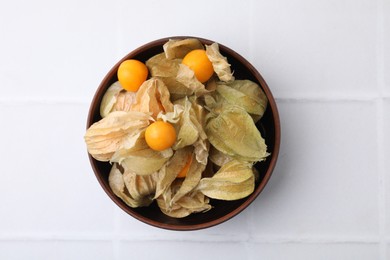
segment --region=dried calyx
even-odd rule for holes
[[[249,80],[239,80],[234,77],[227,59],[219,52],[218,43],[204,46],[198,39],[169,40],[163,47],[165,51],[150,58],[146,63],[150,76],[140,87],[137,92],[126,92],[117,81],[111,85],[106,92],[101,103],[100,112],[102,119],[92,125],[84,135],[88,151],[96,160],[110,162],[112,167],[109,177],[109,183],[112,191],[130,207],[139,207],[148,206],[155,200],[163,213],[172,217],[181,218],[191,214],[211,210],[210,199],[233,200],[244,198],[253,192],[255,185],[255,170],[252,166],[257,162],[265,160],[269,154],[265,141],[254,124],[261,119],[267,107],[267,98],[258,84]],[[145,140],[145,129],[157,119],[173,124],[178,137],[172,147],[162,151],[156,151],[150,148]],[[204,85],[196,79],[193,71],[181,63],[182,58],[189,52],[196,49],[205,49],[208,57],[213,66],[214,74]]]

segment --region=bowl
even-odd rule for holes
[[[255,166],[259,173],[259,178],[255,185],[255,189],[253,193],[247,197],[239,200],[231,201],[211,200],[212,209],[206,212],[192,214],[184,218],[173,218],[163,214],[155,203],[147,207],[133,208],[128,206],[112,192],[108,182],[108,178],[111,166],[108,162],[101,162],[96,160],[88,154],[91,166],[98,181],[105,192],[117,206],[130,215],[138,220],[155,227],[171,230],[197,230],[211,227],[224,222],[237,215],[250,205],[259,195],[266,185],[270,178],[278,158],[281,137],[279,116],[276,104],[272,94],[267,84],[259,72],[243,57],[231,49],[218,42],[221,54],[227,57],[233,71],[236,79],[248,79],[258,83],[267,96],[269,103],[263,117],[256,125],[266,142],[268,149],[271,154],[265,161],[258,163]],[[159,39],[148,43],[136,49],[128,54],[115,64],[103,79],[96,92],[92,100],[89,111],[87,121],[87,128],[101,119],[99,111],[100,104],[103,96],[108,87],[118,79],[116,73],[120,63],[127,59],[137,59],[144,62],[151,57],[159,53],[163,52],[163,44],[172,39],[197,38],[204,44],[211,44],[215,41],[196,37],[186,36],[176,36]]]

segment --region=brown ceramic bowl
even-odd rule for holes
[[[229,201],[211,200],[212,209],[204,213],[196,213],[184,218],[176,219],[163,214],[155,203],[147,207],[136,208],[132,208],[127,205],[111,191],[108,182],[108,177],[111,167],[110,163],[97,161],[89,155],[90,163],[97,178],[103,189],[112,200],[116,204],[127,213],[137,219],[143,222],[156,227],[173,230],[196,230],[210,227],[226,221],[238,214],[251,204],[262,191],[270,178],[276,163],[279,151],[280,141],[280,122],[276,104],[272,94],[266,83],[258,71],[245,59],[234,51],[223,45],[219,44],[221,54],[227,57],[237,79],[248,79],[258,83],[268,97],[269,103],[266,111],[262,119],[258,122],[257,126],[265,139],[268,149],[271,154],[265,162],[257,163],[255,166],[260,173],[260,177],[256,184],[254,192],[246,198],[234,201]],[[172,37],[155,40],[140,47],[131,52],[116,64],[108,73],[102,81],[93,98],[90,108],[87,121],[87,128],[95,122],[101,119],[99,112],[100,103],[103,96],[108,87],[118,79],[116,73],[120,63],[124,60],[132,58],[144,61],[157,54],[163,52],[162,45],[170,39],[177,38],[190,38],[186,36],[184,37]],[[204,44],[210,44],[214,42],[206,39],[197,38]]]

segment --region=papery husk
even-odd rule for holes
[[[160,113],[163,109],[163,112],[173,112],[173,105],[170,100],[170,95],[169,91],[163,81],[157,78],[151,78],[146,81],[141,85],[136,94],[136,101],[132,104],[131,109],[133,111],[138,111],[146,113],[151,113],[154,119]]]
[[[168,59],[165,57],[165,53],[161,53],[154,56],[145,62],[147,67],[148,67],[151,77],[160,78],[158,79],[162,80],[167,87],[169,91],[172,101],[182,98],[193,93],[193,90],[188,88],[177,80],[176,77],[181,63],[181,59]]]
[[[143,150],[149,148],[145,140],[145,132],[146,128],[140,131],[124,141],[121,146],[112,156],[110,162],[117,162],[120,164],[124,158],[125,159],[128,155],[128,153]]]
[[[187,96],[190,96],[194,94],[194,90],[193,90],[189,88],[185,85],[177,80],[176,76],[174,77],[157,77],[160,79],[165,83],[170,93],[172,102],[176,100],[181,99]]]
[[[191,163],[186,176],[180,186],[175,190],[175,194],[172,196],[170,201],[166,201],[168,205],[172,205],[179,200],[188,193],[192,191],[198,184],[207,165],[204,165],[195,160],[195,156],[193,147],[189,146],[182,149],[176,151],[171,159],[159,172],[157,180],[157,186],[155,196],[155,198],[166,192],[175,180],[180,172],[185,166],[189,160],[189,157]]]
[[[114,83],[108,88],[103,96],[100,107],[100,114],[102,118],[103,118],[108,115],[111,111],[113,107],[116,102],[117,97],[119,94],[123,89],[119,82],[120,81],[118,81]]]
[[[129,206],[135,208],[137,207],[148,206],[153,202],[153,199],[149,196],[140,196],[136,199],[131,196],[125,184],[125,182],[123,178],[123,175],[119,168],[117,164],[113,164],[108,179],[109,185],[114,194],[120,198]]]
[[[92,157],[100,161],[109,161],[114,153],[124,145],[131,141],[133,137],[137,135],[147,127],[152,119],[148,114],[140,112],[131,111],[127,112],[120,111],[116,111],[110,113],[104,118],[90,126],[84,137],[88,151]]]
[[[200,180],[202,176],[202,173],[206,167],[206,165],[204,165],[195,160],[195,154],[192,154],[191,164],[184,180],[175,194],[172,198],[171,202],[169,203],[172,205],[178,201],[183,197],[189,193],[198,185]]]
[[[196,125],[199,130],[200,137],[203,139],[206,139],[207,137],[206,133],[204,131],[206,116],[208,112],[203,106],[204,105],[199,104],[199,100],[201,99],[194,97],[196,96],[192,96],[188,98],[188,100],[191,104],[191,111],[194,118],[196,118],[196,120],[194,120],[194,124]]]
[[[192,38],[188,38],[188,39],[179,40],[171,39],[163,45],[164,52],[167,59],[185,58],[184,57],[185,55],[191,51],[197,49],[204,49],[203,44],[197,39]]]
[[[175,151],[173,155],[167,163],[160,169],[157,181],[157,186],[156,191],[155,198],[159,197],[163,193],[164,193],[176,178],[179,173],[185,166],[187,162],[189,156],[191,156],[193,152],[193,148],[189,146],[182,149]]]
[[[109,175],[109,184],[115,195],[121,198],[130,207],[148,206],[155,200],[163,213],[174,218],[181,218],[197,212],[204,212],[211,209],[210,198],[224,200],[235,200],[244,198],[254,192],[255,180],[260,175],[252,164],[264,160],[268,156],[266,143],[254,123],[263,116],[268,101],[262,89],[254,82],[247,80],[235,80],[227,59],[221,54],[217,42],[206,47],[206,54],[212,63],[215,74],[204,84],[198,81],[193,71],[185,65],[181,64],[183,57],[192,50],[205,48],[197,38],[184,40],[169,40],[164,46],[164,52],[156,55],[145,62],[151,78],[143,83],[137,92],[128,92],[121,87],[119,82],[113,83],[107,90],[101,102],[100,112],[103,119],[91,126],[85,135],[88,151],[96,160],[112,162],[112,168]],[[144,133],[147,126],[159,118],[174,125],[177,133],[177,140],[173,147],[160,152],[152,150],[146,143]],[[189,161],[190,165],[184,178],[177,176]]]
[[[181,64],[181,59],[167,59],[164,53],[161,53],[154,56],[147,60],[145,64],[148,68],[151,77],[176,77],[177,73],[179,69],[179,65]]]
[[[209,149],[210,145],[207,139],[204,139],[200,138],[193,144],[194,148],[194,152],[196,160],[201,164],[206,165],[207,165],[208,161],[209,153]]]
[[[213,66],[214,71],[217,75],[220,80],[226,82],[230,82],[234,80],[235,79],[231,70],[230,66],[231,66],[228,62],[226,57],[225,57],[220,53],[218,43],[214,43],[210,45],[206,45],[206,54],[211,62]]]
[[[139,139],[139,145],[140,149],[122,149],[117,151],[111,158],[111,162],[118,162],[125,170],[133,172],[138,175],[149,175],[154,173],[160,170],[165,163],[172,157],[173,153],[171,147],[163,151],[156,151],[152,149],[147,146],[145,139]]]
[[[196,190],[200,191],[205,195],[210,198],[222,200],[235,200],[247,197],[249,195],[254,191],[255,184],[255,180],[251,164],[241,162],[234,160],[224,165],[210,178],[202,178]]]
[[[123,174],[123,179],[126,187],[130,195],[134,200],[139,201],[148,200],[152,201],[156,190],[156,181],[158,177],[158,172],[148,175],[144,176],[138,175],[131,171],[125,170]]]
[[[190,90],[191,94],[195,94],[196,96],[200,96],[204,94],[209,92],[205,87],[196,77],[193,70],[192,70],[187,66],[183,64],[180,64],[179,67],[178,74],[177,72],[176,80]]]
[[[223,112],[226,109],[230,109],[228,108],[232,106],[236,106],[235,104],[231,104],[228,102],[220,95],[215,91],[211,93],[207,93],[207,94],[203,96],[204,106],[210,113],[205,117],[207,118],[214,117],[219,114]]]
[[[216,92],[225,100],[230,104],[242,107],[246,111],[254,117],[256,118],[255,122],[262,117],[267,107],[268,100],[265,94],[258,84],[252,81],[248,80],[236,80],[229,83],[218,82],[217,85]]]
[[[206,108],[210,111],[216,108],[217,104],[216,95],[215,97],[214,93],[208,93],[203,96],[203,100],[205,105],[204,104],[205,108]]]
[[[229,162],[233,160],[233,158],[232,157],[228,155],[223,153],[217,149],[212,146],[211,146],[209,155],[209,159],[216,165],[220,166],[220,167]]]
[[[205,166],[208,162],[209,152],[209,147],[210,147],[209,143],[208,138],[204,130],[207,112],[205,108],[197,103],[197,99],[191,98],[189,99],[192,105],[192,111],[195,119],[194,121],[199,133],[199,137],[197,141],[193,144],[195,156],[197,161]]]
[[[210,94],[210,92],[214,92],[216,90],[217,86],[217,82],[219,81],[217,77],[213,75],[205,84],[206,84],[206,89]]]
[[[161,119],[165,122],[168,122],[173,124],[177,124],[180,120],[182,114],[184,110],[184,106],[180,104],[174,104],[173,108],[173,112],[162,113],[162,112],[158,114],[157,119]]]
[[[177,201],[175,203],[171,203],[172,199],[180,188],[183,182],[184,181],[180,179],[176,179],[168,189],[162,194],[157,198],[157,203],[161,211],[165,214],[171,217],[178,218],[182,218],[194,213],[207,211],[211,209],[211,205],[209,203],[209,199],[200,192],[189,193],[182,197]]]
[[[180,115],[178,123],[175,126],[177,134],[177,139],[174,145],[173,144],[173,149],[177,150],[186,146],[194,144],[197,140],[199,136],[200,131],[196,116],[193,111],[191,102],[186,98],[175,103],[175,105],[179,105],[183,106],[183,111]]]
[[[112,84],[106,91],[102,99],[100,107],[100,114],[102,118],[106,117],[110,113],[116,111],[130,111],[130,106],[134,103],[135,99],[135,92],[130,92],[123,89],[118,80]]]
[[[130,111],[131,109],[132,104],[135,103],[136,97],[136,92],[128,91],[124,90],[120,92],[119,91],[118,97],[117,95],[116,101],[111,111],[111,112],[116,111]]]
[[[211,111],[205,128],[208,139],[213,146],[221,152],[241,161],[254,162],[265,160],[268,155],[267,151],[267,147],[264,140],[249,114],[240,107],[234,106],[225,106],[223,111],[219,114],[214,115]]]
[[[197,104],[196,99],[195,98],[186,98],[179,100],[175,102],[174,106],[180,108],[182,112],[179,115],[179,120],[175,122],[175,127],[177,134],[177,140],[172,148],[176,150],[190,145],[194,145],[194,151],[196,159],[199,163],[207,165],[209,144],[207,140],[207,136],[203,129],[204,129],[206,111],[201,105]],[[173,120],[167,117],[168,121],[172,121]]]

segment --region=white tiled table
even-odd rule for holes
[[[153,259],[158,258],[215,259],[221,256],[225,259],[390,259],[390,93],[390,0],[250,1],[150,1],[32,1],[0,1],[0,115],[1,119],[0,130],[0,259]],[[107,71],[123,56],[137,47],[152,40],[173,35],[189,35],[212,39],[233,49],[245,57],[261,72],[274,94],[280,113],[282,128],[282,143],[278,164],[268,185],[255,202],[240,215],[218,226],[200,231],[186,232],[167,231],[149,226],[130,217],[121,210],[104,194],[92,172],[87,158],[83,138],[88,107],[96,88]]]

